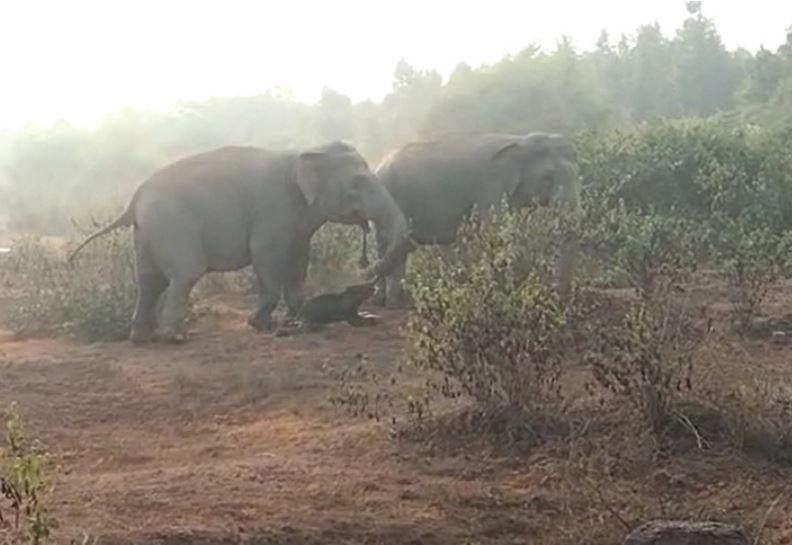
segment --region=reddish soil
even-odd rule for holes
[[[760,526],[773,500],[792,485],[791,470],[726,452],[691,451],[667,458],[627,454],[624,434],[578,428],[577,439],[566,437],[508,456],[478,443],[445,450],[391,437],[386,426],[348,416],[326,401],[335,388],[322,366],[341,368],[363,353],[379,369],[392,368],[400,354],[402,313],[385,313],[381,325],[359,329],[341,323],[317,334],[277,339],[255,333],[245,326],[242,304],[214,302],[216,312],[204,313],[193,323],[189,342],[183,345],[138,347],[125,343],[82,345],[64,339],[0,340],[0,405],[15,401],[29,429],[60,457],[62,469],[55,491],[54,512],[60,522],[59,541],[87,533],[106,543],[184,544],[189,543],[366,543],[377,544],[616,543],[627,532],[620,519],[633,526],[659,516],[702,516]],[[746,363],[760,360],[789,377],[792,348],[760,342],[724,347],[723,360]],[[782,498],[764,523],[767,542],[792,544],[792,496]]]

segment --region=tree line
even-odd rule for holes
[[[183,155],[233,143],[276,147],[304,146],[336,139],[348,140],[374,163],[391,148],[417,137],[451,131],[502,131],[506,132],[555,131],[573,136],[591,130],[618,130],[680,117],[714,118],[726,125],[780,128],[792,121],[792,26],[786,30],[786,42],[775,51],[762,48],[753,53],[744,49],[727,50],[713,21],[703,14],[699,2],[688,2],[688,16],[674,35],[668,35],[656,24],[641,25],[631,36],[612,37],[603,31],[593,50],[579,51],[569,38],[562,37],[552,51],[532,45],[493,64],[473,67],[461,62],[446,79],[434,70],[419,70],[402,60],[395,67],[391,91],[380,101],[357,102],[327,87],[316,104],[301,103],[287,92],[275,90],[248,97],[222,98],[181,104],[172,113],[162,114],[127,109],[110,116],[95,128],[87,129],[60,122],[52,126],[0,134],[0,229],[58,234],[69,232],[71,218],[88,210],[120,204],[153,169]]]

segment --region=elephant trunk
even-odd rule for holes
[[[562,301],[567,301],[571,295],[572,287],[572,279],[579,249],[578,240],[574,235],[567,234],[562,242],[557,269],[559,295]],[[557,197],[557,202],[576,211],[580,209],[580,181],[578,168],[573,162],[566,160],[559,165],[559,191]]]
[[[367,216],[374,223],[380,258],[374,267],[374,274],[378,277],[387,276],[404,258],[411,248],[407,222],[402,212],[388,191],[382,186],[378,184],[375,198],[368,203]]]
[[[368,255],[368,233],[369,231],[368,222],[364,222],[361,226],[362,235],[361,254],[358,263],[359,269],[364,269],[368,268],[369,264]]]

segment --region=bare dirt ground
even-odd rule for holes
[[[369,543],[373,544],[618,543],[627,526],[660,516],[701,516],[762,526],[770,543],[792,544],[792,494],[783,496],[772,513],[767,511],[774,499],[792,486],[792,471],[728,452],[702,452],[694,449],[676,456],[639,462],[622,452],[625,434],[579,430],[580,440],[557,439],[510,457],[476,444],[441,450],[389,436],[387,426],[346,416],[326,401],[334,386],[323,367],[342,368],[363,353],[374,367],[392,368],[402,349],[399,327],[405,315],[385,312],[382,325],[356,329],[341,323],[314,335],[277,339],[256,334],[244,325],[244,304],[226,299],[212,302],[214,312],[201,314],[192,326],[190,342],[181,346],[136,347],[126,343],[82,345],[63,339],[14,340],[0,336],[0,405],[15,401],[29,428],[60,456],[62,469],[54,497],[61,538],[78,537],[84,532],[100,537],[100,543],[170,544],[259,543]],[[755,342],[723,346],[723,364],[748,365],[761,360],[768,368],[792,377],[792,347]],[[792,308],[792,300],[774,301],[775,306]]]

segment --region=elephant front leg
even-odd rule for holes
[[[296,248],[292,265],[284,282],[284,297],[287,308],[286,319],[295,319],[299,313],[305,300],[304,289],[308,269],[310,246],[310,241],[305,241]]]
[[[268,270],[266,266],[254,266],[256,276],[258,291],[258,306],[256,310],[248,319],[248,324],[256,330],[270,332],[276,327],[272,318],[272,313],[277,306],[280,296],[280,285],[275,279],[273,274]]]
[[[404,280],[406,273],[406,257],[398,262],[386,279],[385,297],[386,301],[386,307],[390,309],[398,309],[405,308],[408,303],[406,294],[404,288]]]
[[[382,307],[386,306],[386,301],[387,299],[386,294],[387,278],[378,279],[375,285],[375,292],[371,299],[372,304],[377,306]]]

